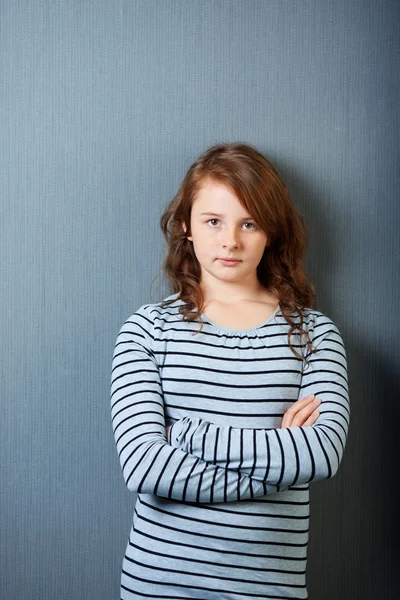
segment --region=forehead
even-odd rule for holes
[[[228,187],[223,184],[210,181],[208,181],[202,185],[196,195],[193,205],[193,210],[200,213],[205,211],[222,212],[225,210],[247,213],[246,209],[241,204],[234,192]]]

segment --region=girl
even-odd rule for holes
[[[140,306],[121,326],[114,348],[111,383],[112,424],[122,472],[128,489],[137,494],[133,523],[122,566],[121,599],[197,599],[202,600],[307,599],[306,568],[309,521],[309,483],[335,476],[342,459],[349,426],[349,405],[346,352],[339,329],[329,317],[315,309],[314,286],[305,273],[303,263],[308,239],[303,219],[292,203],[287,188],[275,167],[256,148],[244,143],[216,144],[203,153],[188,170],[178,192],[160,219],[168,247],[164,268],[174,292],[161,301]]]

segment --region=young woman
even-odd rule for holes
[[[346,353],[339,329],[329,317],[315,309],[314,286],[304,272],[303,261],[308,241],[303,219],[290,200],[288,191],[276,168],[256,148],[244,143],[218,144],[205,151],[188,170],[178,192],[161,217],[161,227],[168,245],[164,268],[174,292],[161,301],[140,306],[121,326],[114,349],[111,382],[112,423],[122,471],[128,489],[137,494],[133,523],[122,567],[121,598],[240,600],[261,599],[307,599],[306,570],[309,517],[309,483],[335,476],[342,459],[349,426],[349,405]]]

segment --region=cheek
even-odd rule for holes
[[[266,236],[263,235],[262,237],[261,235],[257,241],[257,247],[262,251],[265,249],[267,242]]]
[[[216,232],[206,227],[200,229],[197,233],[197,238],[199,246],[204,246],[202,247],[207,248],[207,245],[214,242],[215,241],[217,237]]]

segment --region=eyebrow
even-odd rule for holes
[[[205,213],[201,213],[200,216],[213,216],[218,217],[225,216],[216,213],[210,212],[203,212]],[[250,214],[249,216],[243,218],[242,220],[254,220],[252,216],[251,218]]]

